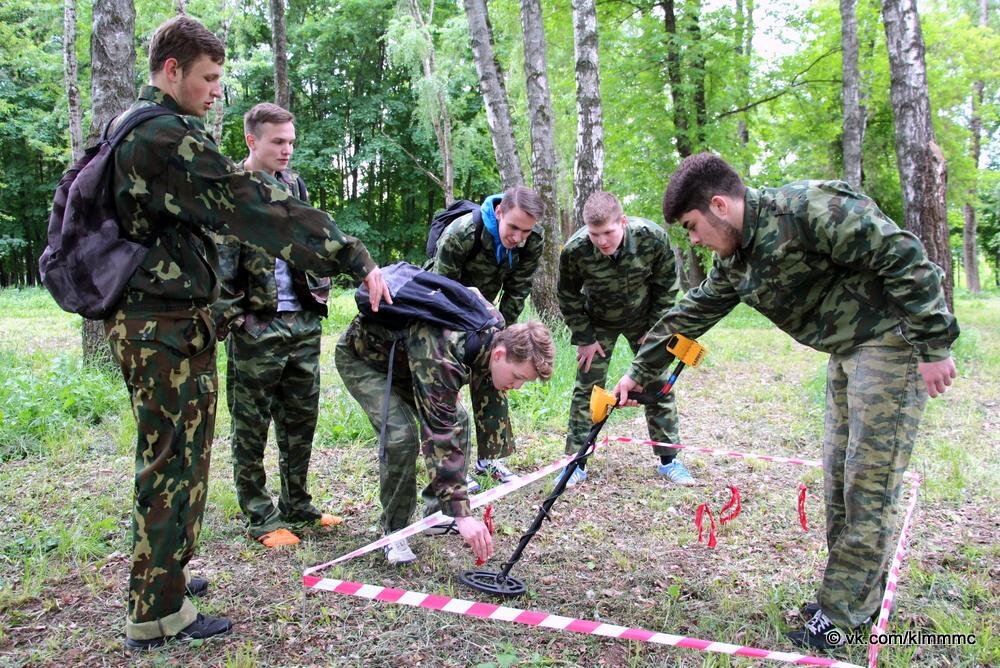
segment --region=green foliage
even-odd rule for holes
[[[65,355],[41,360],[26,360],[9,352],[0,351],[0,461],[43,455],[48,445],[66,438],[66,434],[82,433],[90,426],[98,424],[105,418],[118,415],[123,410],[122,401],[125,395],[120,379],[107,369],[84,366],[78,357]]]
[[[43,249],[47,212],[55,182],[69,160],[65,94],[62,83],[61,25],[62,19],[62,2],[33,3],[22,0],[13,0],[0,5],[0,113],[4,120],[0,125],[0,285],[24,285],[36,271],[36,259]]]
[[[605,188],[620,194],[629,213],[659,221],[662,189],[679,159],[679,141],[723,154],[755,184],[774,185],[798,178],[835,178],[841,176],[841,73],[839,4],[823,0],[801,9],[779,5],[754,7],[755,53],[744,52],[751,25],[733,4],[712,5],[692,0],[676,1],[677,34],[666,33],[662,2],[598,2],[600,68],[606,153]],[[461,3],[436,3],[426,32],[417,30],[404,5],[394,0],[307,0],[288,5],[289,75],[299,140],[292,166],[303,174],[314,204],[331,212],[345,231],[360,236],[380,262],[421,259],[427,221],[444,203],[440,189],[423,170],[440,173],[440,154],[427,121],[432,92],[444,92],[452,119],[456,196],[478,199],[498,190],[498,177]],[[0,10],[0,110],[5,120],[0,126],[0,285],[28,282],[43,246],[46,216],[54,185],[69,159],[62,57],[62,2],[9,0]],[[980,245],[991,267],[997,264],[995,135],[1000,121],[1000,62],[993,56],[1000,46],[996,16],[986,28],[977,27],[977,5],[967,0],[937,0],[921,8],[935,133],[947,160],[952,243],[957,245],[961,208],[971,187],[979,187]],[[219,145],[236,161],[246,156],[241,115],[257,102],[274,98],[268,3],[220,3],[216,0],[189,0],[187,10],[216,32],[222,30],[224,5],[231,21],[226,68],[226,114]],[[879,4],[869,0],[856,6],[867,130],[863,147],[864,189],[895,221],[903,218],[895,154],[888,65]],[[563,208],[570,208],[576,133],[573,37],[570,0],[543,1],[559,175],[557,198]],[[488,3],[498,61],[504,69],[516,140],[529,183],[531,147],[527,116],[518,0],[496,0]],[[137,85],[146,79],[145,57],[151,32],[174,11],[169,2],[136,0]],[[974,79],[986,82],[982,109],[986,168],[980,169],[969,159],[969,99]],[[77,50],[85,112],[89,95],[90,5],[79,5]],[[677,92],[688,130],[677,129],[665,57],[669,44],[679,49],[682,80]],[[424,76],[419,57],[433,49],[438,74],[431,80]],[[698,108],[693,95],[704,85],[704,107]],[[433,5],[421,2],[425,16]]]

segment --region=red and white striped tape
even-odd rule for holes
[[[660,442],[648,439],[635,439],[628,437],[618,437],[610,440],[623,443],[629,443],[652,446],[664,446],[676,449],[684,449],[709,455],[739,458],[756,459],[773,462],[821,468],[823,464],[818,460],[812,460],[742,452],[717,449],[679,444]]]
[[[906,544],[922,480],[919,474],[912,474],[911,479],[911,491],[907,511],[900,531],[900,535],[886,581],[886,588],[882,601],[878,618],[871,630],[872,636],[877,636],[885,631],[894,600],[902,565],[906,555]],[[871,642],[869,646],[868,662],[869,668],[876,668],[881,645],[876,642]]]
[[[822,468],[822,461],[797,458],[725,450],[663,442],[647,439],[635,439],[628,437],[618,437],[610,440],[617,442],[653,446],[662,446],[677,449],[685,449],[691,451],[715,456],[762,460],[772,462],[806,466],[818,468]],[[917,474],[911,471],[906,471],[903,477],[912,480]]]
[[[828,666],[836,668],[862,668],[855,664],[814,656],[768,650],[620,626],[485,603],[474,602],[441,595],[410,591],[315,576],[317,572],[375,550],[394,541],[415,535],[445,520],[446,516],[438,512],[392,534],[331,561],[307,569],[301,578],[305,587],[376,600],[477,617],[615,638],[648,642],[698,650],[801,665]],[[908,534],[921,482],[919,475],[908,471],[904,477],[911,479],[911,496],[890,572],[878,620],[872,628],[872,634],[884,631],[894,598]],[[653,446],[664,446],[717,456],[752,459],[821,468],[821,461],[698,447],[625,437],[602,440]],[[510,494],[565,466],[575,455],[567,455],[540,469],[470,498],[470,507],[477,508]],[[881,646],[871,643],[869,649],[869,668],[875,668]]]
[[[303,575],[302,581],[305,587],[373,600],[399,604],[462,615],[619,639],[633,640],[730,655],[802,665],[821,666],[836,668],[862,668],[857,665],[831,659],[793,653],[781,652],[650,631],[634,627],[626,627],[589,620],[565,617],[544,612],[470,601],[436,594],[430,594],[341,580]]]
[[[392,542],[415,535],[431,527],[451,519],[439,511],[389,535],[383,537],[367,545],[328,562],[311,567],[303,572],[304,576],[311,575],[330,567],[376,550]],[[567,455],[537,470],[479,494],[470,497],[470,507],[474,509],[483,506],[514,492],[563,467],[576,455]]]

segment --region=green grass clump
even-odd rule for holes
[[[110,416],[120,416],[126,396],[122,381],[109,369],[84,365],[79,356],[63,354],[51,358],[39,357],[26,359],[5,351],[0,351],[0,461],[44,454],[46,444],[63,441]]]

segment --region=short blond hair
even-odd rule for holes
[[[596,191],[590,195],[585,203],[582,216],[585,224],[589,226],[599,226],[608,222],[619,220],[624,214],[621,204],[617,197],[611,193],[604,191]]]
[[[493,341],[492,348],[502,345],[506,348],[506,361],[517,363],[531,361],[540,379],[546,381],[551,377],[555,353],[555,348],[551,333],[545,325],[538,321],[530,321],[512,325],[497,333]]]

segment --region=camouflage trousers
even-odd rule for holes
[[[335,355],[337,369],[347,389],[365,412],[376,433],[380,434],[385,424],[384,443],[379,443],[379,478],[380,500],[383,509],[380,522],[386,534],[408,526],[416,508],[416,464],[421,442],[417,410],[405,347],[397,344],[393,366],[394,372],[390,391],[386,394],[387,378],[387,354],[374,350],[382,347],[380,342],[361,341],[353,324],[338,342]],[[464,407],[459,403],[455,405],[456,418],[464,435],[462,448],[467,462],[469,451],[469,417]],[[421,493],[427,515],[439,510],[440,503],[428,484]],[[436,471],[436,463],[427,456],[427,471]],[[383,409],[387,396],[388,408]]]
[[[141,640],[173,635],[197,619],[197,610],[186,596],[187,566],[195,549],[205,509],[217,394],[215,327],[206,309],[189,309],[171,312],[141,313],[120,311],[104,322],[111,352],[120,367],[130,396],[137,427],[132,532],[133,541],[126,632],[129,638]]]
[[[232,419],[231,443],[234,478],[239,506],[248,522],[250,534],[256,538],[280,528],[296,529],[320,518],[321,512],[313,506],[307,483],[313,438],[317,421],[320,386],[320,344],[322,333],[320,317],[313,312],[300,311],[278,314],[257,338],[242,328],[235,330],[227,341],[227,401]],[[276,508],[266,487],[264,457],[269,427],[273,419],[278,455],[278,469],[281,486]]]
[[[593,424],[590,413],[590,400],[592,389],[595,385],[605,387],[610,361],[619,336],[624,336],[633,353],[637,352],[640,340],[646,331],[594,327],[596,338],[605,353],[603,358],[598,354],[594,355],[589,371],[578,368],[572,396],[565,448],[567,454],[576,453],[584,443]],[[677,415],[674,392],[673,391],[656,404],[644,407],[649,435],[651,439],[662,442],[676,443],[678,439]],[[656,446],[653,451],[657,455],[676,455],[678,449]],[[662,385],[670,375],[666,372],[657,382],[657,386]]]
[[[892,554],[900,490],[927,397],[919,371],[916,351],[897,332],[889,332],[844,354],[831,356],[828,366],[826,422],[823,458],[828,560],[816,601],[836,625],[846,629],[854,628],[879,611],[888,564]]]

